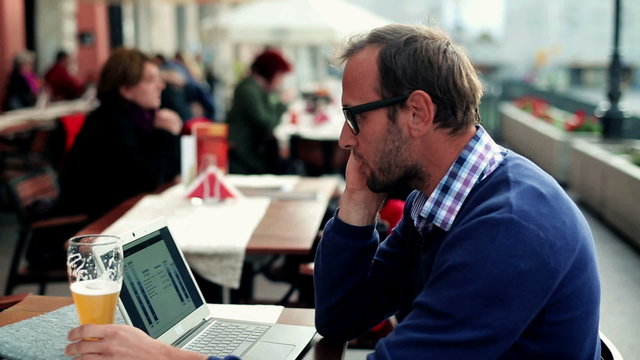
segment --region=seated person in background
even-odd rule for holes
[[[203,78],[199,79],[187,65],[183,56],[179,53],[177,53],[174,58],[165,62],[163,66],[163,70],[167,70],[174,71],[182,75],[185,81],[184,85],[185,95],[189,104],[194,105],[194,109],[199,110],[194,112],[199,116],[203,116],[210,120],[215,120],[215,107],[213,101],[213,94]],[[197,70],[197,68],[192,69]]]
[[[35,54],[27,49],[17,54],[13,61],[13,66],[7,86],[5,97],[5,102],[3,108],[6,111],[35,106],[40,89],[40,81],[34,71]]]
[[[164,56],[160,54],[156,54],[153,61],[160,67],[160,75],[165,83],[165,87],[162,92],[161,99],[162,107],[175,111],[186,124],[193,116],[190,101],[187,97],[186,84],[186,80],[182,72],[178,71],[167,66],[167,62]]]
[[[213,62],[211,61],[205,64],[203,60],[202,54],[197,54],[195,60],[200,64],[203,70],[204,80],[211,92],[215,100],[217,92],[217,87],[222,81],[216,74],[213,68]]]
[[[482,93],[481,81],[465,52],[440,31],[423,26],[389,25],[352,39],[338,57],[345,62],[342,102],[347,121],[339,139],[340,146],[351,152],[346,171],[346,185],[334,217],[327,222],[317,250],[314,273],[316,301],[316,325],[319,333],[328,338],[348,340],[359,336],[393,314],[399,321],[393,332],[381,339],[367,359],[600,359],[598,330],[600,289],[593,238],[583,215],[554,179],[525,158],[496,144],[479,124],[478,109]],[[406,201],[402,220],[386,239],[380,239],[375,227],[376,217],[387,192],[404,183],[414,189]]]
[[[45,74],[45,81],[50,93],[50,97],[52,101],[65,100],[73,100],[81,97],[85,89],[82,83],[77,78],[72,75],[70,70],[72,59],[72,57],[66,52],[62,50],[57,53],[55,62]]]
[[[114,51],[102,69],[97,89],[100,106],[89,115],[66,159],[60,175],[61,201],[64,210],[75,213],[86,213],[92,218],[96,218],[131,196],[156,189],[160,185],[172,180],[179,171],[179,138],[182,122],[176,113],[167,109],[159,109],[161,92],[165,85],[160,77],[158,67],[148,56],[137,50],[122,48]]]
[[[232,104],[228,115],[230,152],[229,153],[229,172],[236,174],[254,174],[279,173],[281,166],[278,145],[273,133],[274,128],[279,124],[282,114],[287,110],[287,106],[279,99],[279,90],[285,74],[291,71],[292,65],[278,52],[274,50],[266,50],[256,57],[251,67],[251,74],[242,80],[235,88]]]

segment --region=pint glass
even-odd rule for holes
[[[70,238],[67,254],[67,266],[70,288],[79,318],[81,324],[114,324],[118,298],[122,283],[123,271],[123,254],[121,245],[118,237],[109,235],[85,235]]]

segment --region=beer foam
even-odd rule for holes
[[[81,281],[71,284],[70,289],[73,293],[90,296],[106,295],[116,293],[120,291],[120,285],[116,282],[101,280],[88,280],[86,281]]]

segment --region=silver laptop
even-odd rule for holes
[[[199,288],[181,251],[177,246],[164,220],[160,219],[144,226],[121,235],[124,254],[124,278],[120,298],[119,307],[126,323],[142,330],[154,338],[179,348],[195,351],[209,355],[223,356],[232,354],[240,357],[244,360],[259,359],[296,359],[309,344],[316,332],[315,328],[307,326],[272,324],[216,319],[212,316]]]

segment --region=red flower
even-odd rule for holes
[[[565,121],[564,126],[565,130],[568,131],[573,131],[579,128],[584,125],[586,117],[586,113],[583,109],[579,109],[569,118]]]

